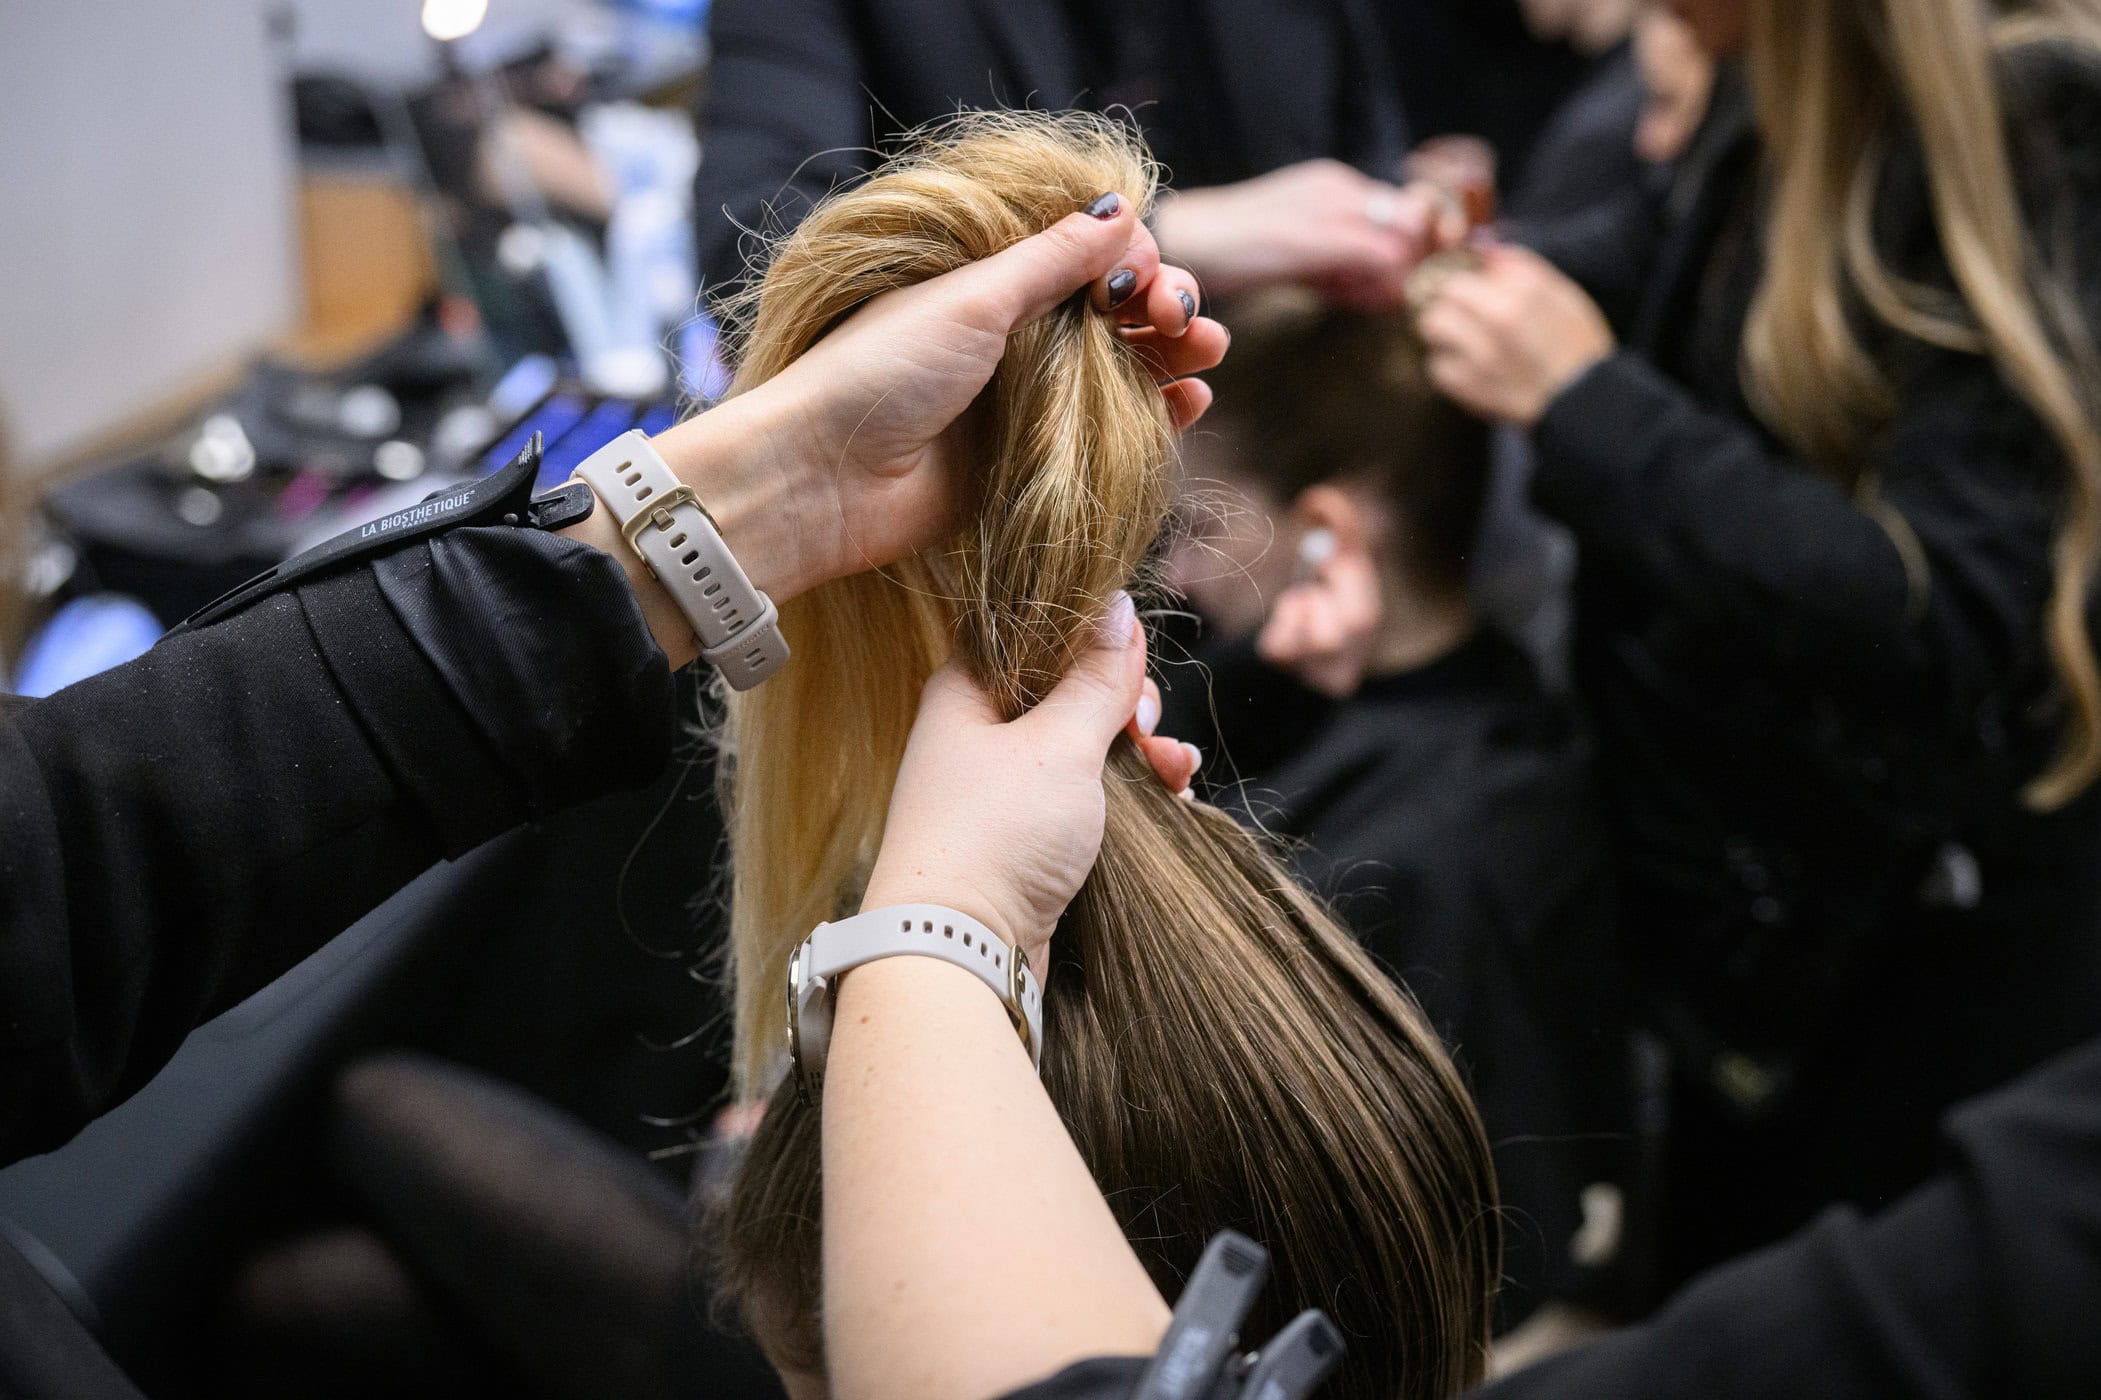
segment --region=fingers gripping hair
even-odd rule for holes
[[[1254,838],[1226,816],[1167,794],[1128,737],[1117,739],[1107,764],[1107,829],[1099,864],[1060,925],[1049,982],[1045,1085],[1143,1261],[1171,1297],[1213,1232],[1232,1226],[1268,1243],[1279,1267],[1252,1336],[1311,1306],[1327,1308],[1349,1338],[1346,1396],[1446,1396],[1479,1375],[1500,1251],[1487,1146],[1461,1082],[1420,1012]],[[1073,665],[1111,592],[1133,586],[1170,508],[1174,459],[1168,412],[1148,370],[1108,321],[1075,298],[1014,335],[975,421],[979,450],[972,494],[955,537],[898,567],[822,586],[782,610],[798,662],[760,690],[728,697],[727,798],[731,817],[738,1071],[746,1095],[766,1095],[781,1074],[783,976],[791,947],[815,924],[857,906],[922,686],[952,650],[1009,719],[1038,703]],[[967,116],[932,132],[897,162],[821,206],[776,249],[763,282],[742,309],[742,388],[776,374],[862,300],[1001,252],[1109,189],[1149,202],[1154,171],[1132,134],[1103,118],[1015,113]],[[783,1363],[819,1368],[817,1114],[775,1094],[717,1232],[719,1276]]]

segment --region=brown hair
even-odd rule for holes
[[[1254,837],[1222,813],[1170,797],[1129,742],[1119,738],[1106,768],[1106,833],[1099,863],[1059,925],[1047,987],[1046,1088],[1141,1258],[1170,1297],[1213,1231],[1236,1227],[1271,1246],[1277,1265],[1252,1337],[1310,1306],[1328,1309],[1350,1343],[1339,1394],[1371,1400],[1448,1395],[1480,1376],[1499,1255],[1490,1155],[1464,1087],[1421,1013]],[[857,906],[922,684],[953,648],[1009,717],[1024,712],[1064,674],[1111,591],[1132,582],[1171,504],[1172,436],[1152,377],[1106,321],[1075,302],[1014,334],[981,404],[981,466],[961,529],[951,540],[891,569],[827,584],[782,609],[797,662],[763,688],[729,700],[728,734],[738,1072],[747,1097],[775,1092],[718,1224],[717,1276],[790,1369],[821,1370],[819,1115],[779,1084],[785,964],[811,925]],[[741,307],[741,389],[776,375],[861,301],[1006,249],[1110,189],[1149,203],[1154,173],[1132,134],[1102,118],[1010,113],[957,118],[864,183],[823,203],[776,250],[755,298]]]
[[[1233,350],[1225,363],[1206,375],[1218,397],[1201,430],[1221,436],[1235,464],[1287,503],[1312,485],[1348,479],[1363,481],[1394,509],[1393,561],[1416,584],[1442,593],[1463,589],[1485,504],[1492,430],[1435,390],[1427,375],[1425,347],[1409,313],[1367,314],[1332,308],[1295,296],[1226,308],[1220,313],[1234,332]]]
[[[2086,619],[2101,543],[2101,422],[2095,396],[2101,365],[2070,288],[2064,257],[2047,258],[2022,222],[2001,88],[2003,55],[2018,47],[2046,42],[2086,56],[2101,53],[2101,5],[2079,0],[1766,0],[1752,6],[1747,55],[1760,128],[1775,185],[1766,231],[1767,267],[1745,332],[1744,379],[1758,411],[1796,447],[1872,499],[1867,450],[1897,410],[1894,389],[1858,333],[1864,317],[1919,342],[1987,356],[2044,424],[2068,463],[2046,635],[2069,712],[2060,754],[2026,791],[2029,805],[2048,810],[2068,803],[2101,776],[2101,675]],[[1935,223],[1955,292],[1908,283],[1887,265],[1874,240],[1874,196],[1893,142],[1910,131],[1923,152]]]

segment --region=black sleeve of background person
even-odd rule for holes
[[[1533,249],[1588,292],[1623,339],[1633,333],[1665,235],[1664,216],[1668,176],[1654,169],[1583,208],[1542,217],[1519,208],[1500,230],[1505,238]]]
[[[194,1026],[268,983],[426,868],[552,807],[646,780],[668,758],[674,726],[669,673],[617,564],[596,550],[535,532],[466,529],[409,548],[377,565],[273,597],[219,624],[169,640],[134,662],[0,715],[0,1163],[55,1147],[148,1081]]]
[[[1727,1400],[1738,1396],[1934,1397],[1938,1400],[2091,1396],[2101,1371],[2101,1102],[2101,1045],[2091,1045],[1950,1116],[1946,1134],[1952,1160],[1941,1177],[1868,1222],[1847,1208],[1833,1211],[1800,1236],[1695,1281],[1653,1321],[1474,1393],[1484,1400],[1554,1400],[1609,1396],[1632,1400]]]
[[[851,0],[716,0],[708,19],[712,62],[699,120],[706,153],[696,175],[694,208],[702,286],[709,295],[728,289],[745,275],[745,228],[793,227],[827,191],[867,169],[868,149],[881,133],[870,130],[872,106]]]

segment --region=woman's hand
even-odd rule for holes
[[[1050,934],[1099,855],[1104,819],[1103,763],[1119,732],[1134,731],[1156,771],[1172,790],[1186,791],[1199,760],[1193,747],[1149,735],[1159,713],[1158,695],[1144,678],[1146,644],[1129,597],[1118,595],[1090,648],[1038,707],[1015,721],[1002,723],[987,698],[952,661],[928,682],[892,797],[883,843],[864,897],[864,908],[923,901],[948,905],[983,921],[1011,945],[1022,948],[1041,977]]]
[[[1221,325],[1197,315],[1197,280],[1188,272],[1161,263],[1157,246],[1126,198],[1110,194],[1003,253],[869,302],[774,379],[666,433],[656,444],[676,471],[694,484],[753,581],[780,601],[825,580],[888,564],[936,541],[949,524],[964,469],[958,436],[949,432],[992,378],[1012,331],[1046,314],[1085,286],[1097,311],[1115,316],[1155,369],[1176,425],[1185,428],[1209,406],[1209,389],[1188,377],[1219,362],[1229,338]]]
[[[1580,287],[1533,251],[1512,245],[1492,245],[1484,249],[1481,269],[1452,274],[1419,311],[1418,324],[1429,351],[1428,372],[1438,389],[1483,418],[1531,429],[1557,395],[1616,348],[1614,336],[1602,312]]]
[[[1339,161],[1320,159],[1292,165],[1249,180],[1170,195],[1162,200],[1154,221],[1169,255],[1190,265],[1214,293],[1226,295],[1278,284],[1308,286],[1335,300],[1367,311],[1402,305],[1407,278],[1423,258],[1466,237],[1464,214],[1450,197],[1423,183],[1400,187],[1374,179]]]

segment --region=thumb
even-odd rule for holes
[[[1132,718],[1144,683],[1146,647],[1131,598],[1119,590],[1098,625],[1093,643],[1078,656],[1069,672],[1033,711],[1018,722],[1063,738],[1095,755],[1097,762]]]
[[[1010,330],[1047,314],[1075,292],[1113,269],[1133,241],[1137,213],[1129,198],[1112,194],[1102,196],[1089,209],[1101,209],[1108,200],[1115,199],[1115,209],[1106,213],[1077,212],[1002,251],[951,274],[963,288],[984,295],[1000,309]]]

